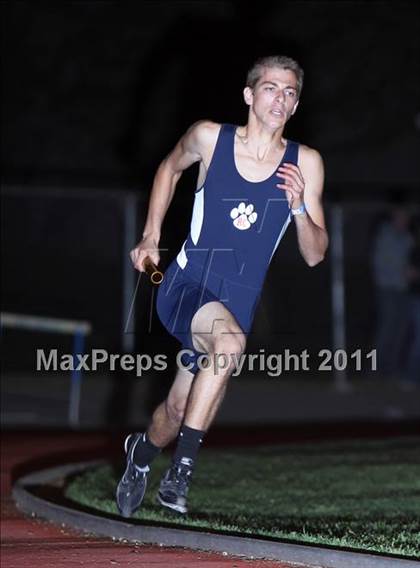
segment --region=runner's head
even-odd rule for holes
[[[260,58],[252,65],[248,72],[246,82],[246,86],[253,90],[267,68],[278,68],[292,71],[295,74],[297,83],[297,98],[299,98],[303,87],[303,83],[304,73],[297,61],[289,57],[281,55],[274,55]]]

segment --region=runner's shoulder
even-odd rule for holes
[[[312,169],[313,168],[318,168],[323,166],[323,162],[322,157],[319,151],[304,144],[299,143],[299,165]]]
[[[299,148],[298,166],[305,181],[306,186],[305,190],[307,195],[312,194],[317,194],[319,197],[322,193],[325,175],[324,170],[324,164],[320,153],[315,149],[302,144]]]
[[[190,133],[196,143],[202,148],[210,148],[215,146],[221,128],[221,124],[207,120],[199,120],[190,127]]]

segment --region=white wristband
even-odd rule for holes
[[[306,213],[306,208],[304,204],[302,203],[299,207],[295,209],[291,208],[290,211],[290,212],[292,216],[299,215]]]

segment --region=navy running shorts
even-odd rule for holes
[[[194,348],[191,330],[191,322],[198,309],[207,303],[213,301],[221,302],[232,314],[245,335],[249,333],[260,294],[260,290],[229,280],[218,274],[209,271],[204,267],[188,262],[185,268],[181,268],[175,258],[165,272],[164,278],[158,289],[156,308],[159,318],[167,331],[181,342],[182,348],[192,351],[193,355],[184,354],[181,360],[183,365],[193,363],[190,372],[195,373],[199,370],[197,363],[198,357],[203,354]]]

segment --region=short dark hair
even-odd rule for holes
[[[291,58],[286,56],[275,55],[273,56],[267,56],[259,58],[248,71],[246,82],[246,86],[247,86],[253,89],[262,75],[265,68],[279,68],[293,71],[295,73],[297,81],[297,96],[300,96],[303,86],[304,71],[298,63],[298,62]]]

